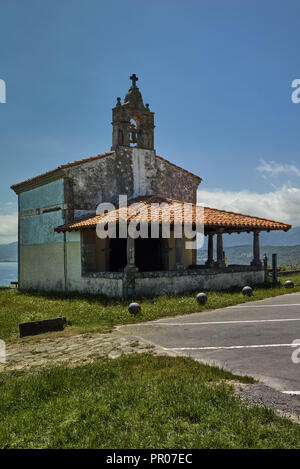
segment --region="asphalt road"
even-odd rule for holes
[[[299,349],[298,357],[300,362],[300,293],[292,293],[286,295],[206,312],[174,317],[135,325],[121,326],[120,331],[139,337],[163,347],[165,351],[171,354],[187,355],[206,363],[214,364],[239,374],[245,374],[253,376],[269,386],[286,393],[300,394],[300,364],[293,363],[291,354]],[[299,339],[298,347],[292,344],[295,339]]]

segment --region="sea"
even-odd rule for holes
[[[11,281],[17,281],[18,277],[18,263],[16,262],[0,262],[0,286],[9,286]]]

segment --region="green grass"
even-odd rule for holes
[[[114,325],[146,321],[168,316],[173,316],[229,306],[243,302],[257,300],[273,296],[300,291],[300,275],[290,275],[288,279],[293,279],[296,287],[292,290],[287,290],[282,286],[286,278],[282,278],[279,286],[257,286],[251,299],[243,296],[240,289],[224,291],[208,291],[208,303],[204,306],[199,306],[195,299],[195,294],[177,295],[164,295],[150,299],[138,299],[142,307],[142,314],[133,318],[128,312],[128,304],[133,299],[121,300],[89,295],[85,295],[72,293],[68,295],[55,293],[27,293],[14,290],[0,290],[0,339],[11,340],[18,338],[18,324],[24,322],[63,316],[67,317],[69,333],[78,333],[97,331],[107,331],[112,329]]]
[[[132,355],[113,360],[101,360],[93,364],[72,368],[59,367],[37,372],[12,372],[0,374],[0,448],[201,448],[300,448],[300,426],[288,420],[277,417],[274,412],[265,408],[248,407],[233,395],[233,387],[227,380],[251,382],[250,378],[234,376],[229,372],[200,364],[189,358],[157,357],[149,355]]]

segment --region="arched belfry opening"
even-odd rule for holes
[[[130,121],[130,146],[136,147],[138,142],[137,137],[139,129],[138,126],[138,120],[136,117],[132,117]]]
[[[139,89],[136,85],[138,78],[134,73],[130,78],[132,82],[132,84],[125,97],[123,104],[120,97],[117,98],[117,103],[113,111],[113,119],[112,123],[113,127],[112,150],[114,150],[119,146],[136,147],[144,149],[154,150],[154,113],[150,111],[149,104],[144,105],[142,96]]]

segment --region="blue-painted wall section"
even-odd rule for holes
[[[65,203],[64,202],[64,180],[63,178],[33,189],[29,191],[24,192],[20,194],[20,209],[21,213],[25,211],[38,209]]]
[[[63,210],[46,213],[39,215],[27,216],[21,217],[20,230],[20,245],[28,245],[48,243],[58,243],[63,242],[63,233],[57,233],[53,230],[58,226],[64,224]]]

